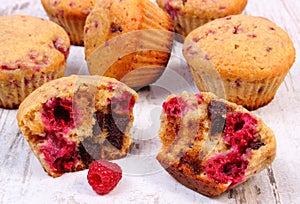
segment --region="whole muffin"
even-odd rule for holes
[[[70,43],[68,35],[60,26],[50,21],[30,16],[14,15],[10,16],[4,16],[0,17],[0,40],[2,44],[0,48],[0,107],[5,108],[17,108],[27,95],[46,82],[63,76],[66,66],[66,61],[69,53]]]
[[[84,26],[85,22],[88,15],[97,1],[98,0],[41,0],[43,6],[50,20],[51,20],[63,27],[69,35],[72,45],[78,45],[82,46],[84,41],[84,34],[83,36]]]
[[[267,104],[274,98],[277,90],[292,66],[295,59],[295,49],[291,40],[287,33],[282,29],[266,18],[243,15],[235,15],[224,18],[217,19],[198,28],[189,34],[184,42],[183,53],[189,65],[198,88],[202,91],[209,91],[213,92],[219,96],[243,106],[250,110],[254,110]]]
[[[183,185],[195,191],[208,196],[216,196],[244,182],[270,165],[274,160],[276,153],[276,139],[272,130],[259,118],[248,111],[243,107],[219,98],[213,94],[208,92],[202,92],[198,94],[185,93],[178,95],[171,95],[167,97],[163,104],[163,110],[161,116],[161,124],[159,135],[161,140],[162,146],[157,156],[157,159],[167,172]]]
[[[115,79],[97,76],[77,76],[73,75],[51,81],[38,88],[25,99],[21,104],[18,110],[17,118],[20,129],[25,138],[44,169],[50,176],[57,177],[67,172],[74,172],[88,168],[90,164],[93,160],[106,159],[115,159],[125,157],[131,145],[132,139],[129,133],[133,120],[133,108],[138,95],[130,88]]]
[[[172,48],[173,36],[173,26],[170,17],[161,9],[149,0],[100,0],[95,6],[87,19],[85,27],[85,53],[90,73],[95,74],[102,75],[115,78],[134,88],[148,85],[158,79],[163,72],[168,62]]]
[[[204,24],[212,20],[230,15],[240,14],[245,8],[247,4],[247,0],[224,0],[220,1],[210,0],[156,0],[159,6],[169,13],[173,20],[174,21],[175,31],[183,36],[187,36],[191,31]]]

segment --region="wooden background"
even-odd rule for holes
[[[277,156],[272,166],[255,176],[245,183],[216,198],[207,198],[184,187],[175,181],[155,163],[151,163],[157,149],[157,140],[153,138],[147,139],[151,148],[145,157],[139,157],[137,162],[146,166],[140,165],[141,170],[131,169],[135,161],[127,160],[119,165],[127,171],[119,185],[114,191],[105,196],[99,196],[92,191],[86,180],[87,171],[63,175],[62,177],[54,179],[48,176],[42,169],[19,130],[16,121],[16,110],[8,110],[0,109],[0,203],[138,203],[247,203],[251,204],[258,203],[270,203],[283,204],[300,203],[300,155],[299,151],[300,139],[300,80],[299,61],[297,60],[279,90],[274,100],[267,106],[255,111],[275,132],[278,144]],[[299,59],[300,47],[300,1],[290,0],[249,0],[245,13],[252,15],[257,15],[266,17],[273,21],[287,31],[294,42],[297,50],[297,59]],[[47,18],[39,0],[0,0],[0,15],[6,15],[18,13],[37,16]],[[79,47],[72,47],[68,62],[66,75],[73,74],[81,74],[86,72],[86,65],[84,61],[83,49]],[[158,120],[160,98],[156,96],[151,90],[141,92],[141,100],[138,104],[146,103],[150,114],[154,113],[154,118],[152,122]],[[137,122],[134,124],[142,126],[146,124],[157,130],[157,124],[149,124],[149,114],[138,111]],[[142,134],[144,129],[133,129]],[[183,73],[188,80],[190,73]],[[146,110],[146,106],[141,109]],[[178,63],[183,63],[179,60]]]

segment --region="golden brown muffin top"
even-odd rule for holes
[[[86,17],[90,12],[94,6],[96,4],[97,0],[41,0],[42,3],[44,7],[48,12],[53,14],[53,15],[60,12],[64,12],[64,15],[77,16],[84,16]]]
[[[5,72],[19,70],[23,70],[31,72],[34,71],[43,71],[56,68],[53,64],[64,64],[69,51],[70,42],[68,35],[60,26],[50,21],[43,19],[29,16],[15,15],[11,16],[4,16],[0,17],[0,40],[2,44],[0,51],[0,71]],[[0,77],[4,77],[2,74]]]
[[[212,21],[196,29],[187,36],[184,43],[183,53],[187,60],[193,65],[207,63],[215,67],[222,77],[235,77],[246,78],[250,80],[261,79],[273,76],[280,76],[287,73],[293,64],[295,59],[295,49],[291,40],[286,32],[268,19],[261,17],[242,15],[233,15],[228,17],[223,18]]]
[[[238,14],[242,12],[247,4],[247,0],[224,0],[220,1],[210,0],[156,0],[159,6],[163,8],[164,8],[172,13],[172,15],[182,15],[197,16],[203,18],[216,18],[225,16],[229,15]]]

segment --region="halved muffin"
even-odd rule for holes
[[[171,95],[163,102],[163,111],[161,115],[161,126],[159,134],[162,144],[162,146],[157,156],[157,159],[167,172],[171,175],[178,181],[187,187],[202,194],[209,196],[216,196],[242,183],[271,164],[275,157],[276,151],[276,142],[274,134],[270,128],[260,119],[242,107],[230,102],[218,98],[213,94],[206,92],[198,94],[188,94],[186,92],[180,95]]]
[[[18,111],[17,118],[20,129],[34,153],[37,157],[45,170],[50,176],[55,177],[59,176],[66,172],[72,172],[86,169],[93,160],[102,159],[117,159],[125,156],[130,149],[132,138],[128,133],[133,121],[133,107],[137,98],[137,94],[131,89],[124,84],[114,79],[97,76],[75,76],[75,75],[55,80],[45,84],[27,97],[20,106]]]

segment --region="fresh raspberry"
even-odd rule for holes
[[[121,179],[122,177],[122,170],[119,165],[116,164],[105,160],[97,160],[99,161],[94,161],[90,166],[88,172],[87,178],[89,183],[95,192],[96,192],[100,195],[104,195],[108,193],[114,189]]]

